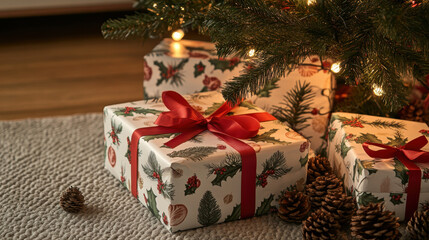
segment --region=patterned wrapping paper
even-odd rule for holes
[[[429,127],[424,123],[422,123],[371,116],[361,115],[346,113],[334,113],[331,117],[328,136],[329,140],[328,147],[328,157],[336,174],[344,180],[346,191],[355,196],[359,205],[366,205],[372,202],[383,202],[387,210],[394,211],[400,220],[404,220],[405,215],[408,181],[408,170],[398,159],[375,159],[368,156],[361,145],[365,142],[369,142],[385,144],[391,146],[401,146],[414,139],[423,135],[429,138]],[[429,163],[416,163],[420,168],[422,173],[421,180],[421,187],[419,203],[423,203],[429,201]],[[422,150],[429,151],[429,145],[426,145]],[[371,149],[377,149],[377,147],[371,147]]]
[[[173,90],[181,94],[188,94],[216,90],[223,86],[225,82],[231,80],[249,67],[243,59],[235,58],[219,59],[216,54],[215,44],[207,42],[184,40],[176,42],[171,39],[164,39],[151,52],[144,57],[144,80],[145,98],[161,97],[162,91]],[[309,118],[305,124],[309,124],[301,133],[312,141],[312,149],[319,151],[327,146],[324,136],[329,120],[328,114],[331,108],[333,93],[332,89],[336,87],[334,78],[329,69],[332,63],[329,59],[322,62],[318,57],[310,57],[300,66],[282,79],[273,79],[249,100],[269,113],[274,113],[274,105],[279,107],[286,108],[283,103],[284,95],[288,92],[298,83],[310,82],[315,97],[311,105],[312,112],[304,115]],[[326,70],[320,69],[322,64]]]
[[[241,157],[234,149],[208,131],[206,131],[191,140],[180,145],[174,149],[163,147],[164,143],[172,138],[174,134],[167,134],[142,137],[139,142],[138,185],[138,200],[150,210],[157,219],[172,232],[240,219]],[[301,136],[276,120],[262,123],[258,135],[248,140],[242,140],[253,147],[256,153],[257,161],[256,198],[255,215],[259,216],[270,212],[277,204],[277,200],[284,189],[295,187],[303,191],[305,184],[306,172],[310,143]],[[160,100],[156,101],[148,100],[120,104],[104,107],[105,159],[105,168],[112,173],[114,177],[120,180],[128,190],[131,186],[130,142],[133,131],[138,128],[152,126],[159,113],[168,110]],[[221,105],[224,100],[219,92],[208,92],[185,96],[184,97],[196,110],[207,116]],[[248,102],[243,102],[239,107],[232,110],[232,114],[242,114],[264,112]]]

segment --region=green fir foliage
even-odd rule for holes
[[[296,83],[295,87],[285,94],[282,101],[279,106],[273,106],[273,114],[276,118],[282,122],[288,123],[289,127],[297,132],[301,132],[305,128],[310,125],[306,123],[311,117],[307,115],[311,113],[311,106],[316,93],[313,93],[309,82],[300,83],[300,81]]]
[[[218,222],[221,216],[221,211],[215,199],[210,191],[207,191],[202,198],[199,205],[198,212],[198,221],[201,225],[206,226],[212,225]]]
[[[197,146],[199,147],[190,147],[182,150],[174,151],[166,155],[173,158],[177,157],[184,158],[188,160],[191,160],[195,162],[200,161],[217,151],[217,147],[201,146]]]
[[[256,94],[259,98],[269,98],[271,95],[271,91],[274,89],[279,88],[278,84],[276,83],[281,79],[277,78],[272,78],[274,79],[269,80]]]
[[[138,107],[122,107],[124,108],[120,108],[114,111],[114,114],[118,116],[125,116],[125,117],[134,115],[134,113],[139,114],[144,114],[142,115],[150,114],[155,114],[153,115],[163,112],[155,109],[150,109]]]

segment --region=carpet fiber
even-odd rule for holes
[[[0,222],[0,239],[241,239],[301,239],[300,226],[279,221],[275,214],[227,223],[171,234],[151,214],[145,207],[141,204],[115,179],[103,167],[103,151],[102,114],[88,114],[63,117],[21,120],[17,121],[0,121],[0,207],[1,211]],[[82,213],[71,214],[62,210],[59,204],[60,193],[72,185],[79,187],[85,197],[86,207]]]

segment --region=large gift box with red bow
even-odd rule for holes
[[[145,98],[161,97],[162,91],[173,90],[181,94],[190,94],[198,92],[217,90],[227,81],[231,80],[252,67],[248,61],[252,58],[242,59],[236,57],[218,58],[214,44],[207,42],[184,40],[176,42],[171,39],[163,39],[151,52],[144,57],[144,86]],[[325,134],[329,119],[329,113],[331,109],[334,84],[334,79],[330,69],[333,61],[327,60],[322,60],[315,56],[306,59],[301,65],[281,79],[272,79],[249,100],[266,111],[281,117],[283,113],[289,111],[291,104],[287,99],[295,99],[292,94],[290,98],[286,97],[296,91],[297,84],[302,86],[308,84],[309,93],[306,95],[310,98],[304,102],[309,108],[303,116],[306,122],[301,125],[302,129],[301,133],[311,141],[312,148],[318,152],[326,148]]]
[[[104,110],[104,130],[106,149],[105,166],[143,205],[147,207],[160,222],[172,232],[266,214],[276,207],[277,200],[283,190],[295,188],[302,191],[305,184],[309,147],[308,141],[262,110],[245,101],[234,107],[224,102],[221,94],[217,92],[209,92],[183,96],[175,92],[168,91],[163,93],[162,99],[138,101],[108,106]]]
[[[401,220],[409,219],[412,215],[421,205],[429,200],[429,157],[427,139],[429,135],[429,128],[425,123],[421,123],[387,118],[346,113],[334,113],[331,118],[329,129],[328,157],[336,174],[343,179],[347,192],[354,195],[359,206],[366,205],[372,203],[384,202],[384,206],[388,210],[394,211]]]

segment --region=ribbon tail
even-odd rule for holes
[[[410,219],[413,215],[416,210],[417,212],[419,200],[421,185],[421,169],[413,162],[409,160],[407,160],[403,155],[398,157],[398,159],[409,169],[408,174],[409,178],[407,188],[407,197],[406,202],[405,219],[406,221]]]

